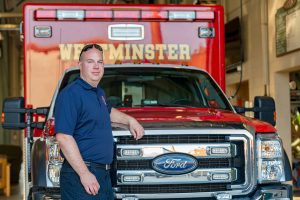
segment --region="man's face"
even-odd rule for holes
[[[82,53],[81,58],[79,62],[80,70],[80,77],[91,85],[95,87],[97,87],[97,86],[103,75],[104,71],[103,59],[103,55],[102,52],[95,48],[92,48]]]

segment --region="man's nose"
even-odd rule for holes
[[[100,68],[101,66],[100,67],[101,64],[97,62],[95,62],[93,66],[93,68]]]

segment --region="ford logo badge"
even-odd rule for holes
[[[167,153],[169,154],[164,154],[157,157],[153,159],[152,164],[153,169],[158,172],[169,175],[176,175],[185,174],[194,171],[198,166],[198,162],[196,158],[190,155],[181,153]]]

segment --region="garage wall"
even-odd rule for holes
[[[9,30],[1,26],[0,31],[2,36],[0,42],[0,113],[2,113],[2,107],[4,98],[14,96],[21,96],[22,92],[22,63],[21,57],[22,53],[22,47],[21,45],[19,31],[13,30]],[[0,125],[0,144],[5,144],[22,145],[22,132],[18,131],[12,131],[4,130]],[[18,24],[21,20],[21,18],[8,18],[2,17],[0,20],[1,25],[8,24]],[[5,1],[0,1],[0,13],[7,13],[5,6]]]
[[[276,58],[276,51],[275,44],[276,46],[275,37],[275,16],[278,9],[282,7],[286,0],[268,0],[268,4],[269,16],[268,20],[269,40],[269,47],[268,45],[269,52],[270,74],[270,81],[271,85],[270,89],[271,95],[275,97],[277,110],[277,121],[279,122],[277,126],[279,133],[283,136],[285,148],[290,150],[291,138],[290,112],[290,96],[288,82],[289,84],[289,72],[291,71],[300,70],[300,52],[299,50]],[[300,25],[294,28],[300,29]]]
[[[264,58],[267,53],[263,47],[266,44],[262,41],[263,39],[264,27],[263,15],[264,11],[262,5],[264,1],[258,0],[243,0],[242,3],[243,6],[242,11],[243,13],[241,18],[241,12],[240,8],[241,2],[240,0],[233,0],[229,1],[225,1],[226,17],[227,21],[239,16],[241,20],[244,54],[245,60],[242,65],[243,75],[243,81],[249,81],[249,100],[253,100],[255,96],[261,95],[265,95],[265,86],[263,86],[267,84],[267,77],[266,66]],[[239,71],[234,73],[230,73],[226,75],[226,83],[228,90],[226,91],[227,95],[231,96],[234,92],[236,85],[239,81],[240,77]]]
[[[289,156],[291,157],[291,141],[290,108],[289,77],[289,72],[297,70],[300,70],[300,51],[296,51],[276,58],[275,23],[275,16],[278,9],[282,7],[286,0],[270,0],[266,1],[256,0],[242,0],[243,10],[243,18],[242,23],[245,60],[243,64],[243,82],[248,81],[249,85],[249,100],[252,101],[255,96],[267,94],[275,98],[277,114],[277,123],[276,127],[280,136],[283,138],[284,146]],[[240,16],[240,0],[231,0],[229,1],[223,1],[225,7],[226,19],[229,20],[237,16]],[[230,96],[233,94],[239,82],[240,76],[240,72],[235,72],[226,75],[227,95]],[[243,91],[238,94],[243,96]],[[296,28],[300,29],[298,25]]]

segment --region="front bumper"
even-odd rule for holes
[[[211,195],[211,197],[197,197],[189,198],[190,194],[186,192],[184,200],[238,200],[292,200],[293,198],[292,186],[290,185],[269,185],[267,186],[259,186],[251,195],[243,196],[231,196],[230,194],[224,193],[216,193]],[[178,199],[175,194],[170,193],[167,198],[159,198],[159,195],[153,194],[152,195],[151,199],[160,200],[168,200],[166,199],[175,200],[182,200],[182,198]],[[150,200],[150,198],[146,198],[138,197],[141,195],[135,195],[137,196],[132,195],[124,196],[119,197],[117,193],[117,199],[128,200],[133,200],[146,199]]]
[[[258,189],[252,197],[248,197],[232,198],[235,200],[293,200],[293,196],[292,187],[291,185],[280,185],[276,186],[263,186],[259,188]]]
[[[202,198],[188,198],[189,194],[187,192],[186,197],[184,200],[236,200],[293,200],[293,196],[292,187],[291,185],[269,185],[267,186],[260,186],[255,190],[251,196],[247,196],[231,197],[230,195],[226,195],[226,193],[222,194],[215,194],[211,196],[213,197],[207,198],[208,197]],[[50,194],[49,192],[45,193],[40,191],[32,193],[33,198],[31,199],[36,200],[59,200],[61,199],[59,193],[54,193]],[[143,198],[139,198],[136,196],[122,196],[124,197],[119,197],[116,199],[129,200],[138,200]],[[177,198],[172,198],[168,198],[163,199],[165,200],[169,199],[174,200]],[[156,198],[156,200],[164,200],[162,199]],[[171,193],[170,196],[172,195]],[[176,199],[179,200],[181,199]]]

